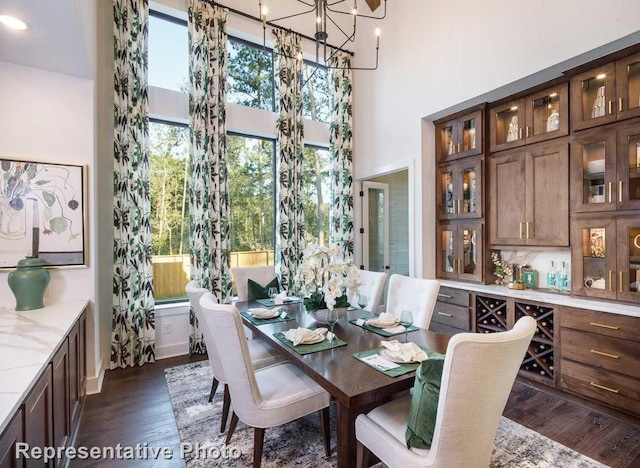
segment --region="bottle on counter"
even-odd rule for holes
[[[556,281],[557,277],[556,276],[556,272],[553,261],[550,262],[550,267],[547,273],[547,288],[552,291],[556,291],[557,290]]]
[[[568,292],[568,274],[565,262],[563,261],[557,273],[556,282],[556,286],[559,292]]]

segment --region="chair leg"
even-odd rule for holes
[[[220,433],[224,433],[226,428],[227,421],[230,407],[230,396],[228,388],[228,385],[224,385],[223,401],[223,405],[221,423]]]
[[[261,464],[262,455],[265,430],[264,428],[259,428],[255,427],[254,430],[254,453],[253,468],[260,468]]]
[[[234,411],[232,414],[230,425],[229,428],[225,442],[225,445],[229,445],[232,436],[236,428],[238,422],[238,418]]]
[[[219,384],[219,381],[214,377],[213,379],[211,388],[209,396],[208,402],[212,402],[213,399],[216,391]]]
[[[367,468],[369,465],[369,458],[370,452],[368,448],[357,439],[356,456],[356,468]]]
[[[327,458],[331,457],[330,434],[330,423],[329,408],[328,406],[319,411],[322,435],[324,444],[325,454]]]

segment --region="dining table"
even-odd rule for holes
[[[287,303],[279,306],[290,320],[261,324],[249,319],[246,314],[247,310],[254,307],[266,307],[262,304],[253,302],[237,302],[235,305],[242,314],[243,322],[254,334],[255,338],[262,339],[270,344],[284,356],[286,360],[296,366],[329,393],[337,402],[337,468],[355,467],[356,456],[355,420],[358,415],[369,411],[402,392],[407,392],[414,385],[415,371],[395,377],[390,377],[379,370],[357,359],[354,354],[381,348],[381,341],[392,340],[405,341],[405,333],[384,337],[349,321],[376,317],[369,312],[359,309],[348,310],[335,325],[334,332],[336,337],[347,344],[307,354],[301,354],[279,338],[274,336],[299,327],[312,328],[322,327],[329,328],[327,324],[318,323],[309,315],[301,302]],[[417,329],[408,333],[408,341],[440,353],[445,353],[450,337],[423,329]]]

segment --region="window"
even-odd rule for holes
[[[271,111],[275,109],[274,91],[273,58],[271,50],[263,50],[260,46],[233,38],[229,38],[228,45],[228,79],[227,102]]]
[[[308,242],[314,242],[324,245],[329,244],[329,223],[331,202],[330,197],[330,186],[331,180],[330,169],[330,154],[327,148],[305,146],[303,167],[304,175],[304,194],[303,192],[306,236]]]
[[[189,84],[188,79],[188,34],[186,22],[151,10],[149,21],[148,73],[149,85],[181,92],[187,93]]]
[[[310,62],[305,61],[303,67],[303,117],[311,120],[315,120],[330,124],[331,110],[331,99],[330,94],[328,68],[321,66],[317,66]]]
[[[188,207],[188,197],[187,193],[189,132],[188,128],[175,124],[152,121],[149,126],[150,142],[150,179],[153,280],[156,302],[171,300],[185,297],[185,286],[190,278]]]
[[[275,196],[274,174],[275,144],[274,140],[238,135],[229,135],[227,139],[228,183],[231,217],[231,266],[256,266],[274,264]]]

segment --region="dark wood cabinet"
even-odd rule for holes
[[[68,445],[70,433],[70,388],[72,383],[70,373],[70,356],[68,342],[66,338],[52,359],[52,387],[53,409],[53,438],[55,447],[65,447]],[[55,466],[61,466],[65,459],[56,459]]]
[[[483,225],[479,222],[453,222],[449,223],[439,223],[437,230],[437,237],[436,242],[437,254],[436,265],[438,278],[458,279],[478,282],[482,281],[483,267]]]
[[[38,381],[24,402],[24,441],[31,447],[54,447],[53,412],[52,371],[51,363],[46,367],[46,371]],[[41,460],[33,458],[25,460],[25,467],[41,467],[43,466],[52,467],[53,463],[51,461],[44,465]]]
[[[565,142],[556,144],[538,145],[526,149],[505,154],[492,156],[489,163],[490,210],[489,242],[492,245],[569,246],[569,198],[568,194],[569,176],[568,146]]]
[[[438,333],[446,334],[451,336],[457,333],[471,331],[470,320],[470,298],[471,294],[467,291],[441,286],[438,295],[429,329]]]
[[[438,162],[443,162],[452,161],[464,157],[483,154],[483,106],[460,115],[453,116],[445,120],[436,122],[436,158]]]
[[[516,99],[490,108],[489,113],[490,151],[495,152],[569,135],[568,83],[563,83],[558,85],[536,92],[522,98]]]
[[[447,164],[438,166],[436,197],[436,203],[439,219],[446,220],[472,218],[482,218],[483,193],[482,172],[482,157],[471,157]]]
[[[0,468],[22,468],[24,465],[24,460],[20,460],[16,458],[16,444],[23,442],[23,415],[22,410],[18,410],[13,419],[6,428],[0,437]]]

